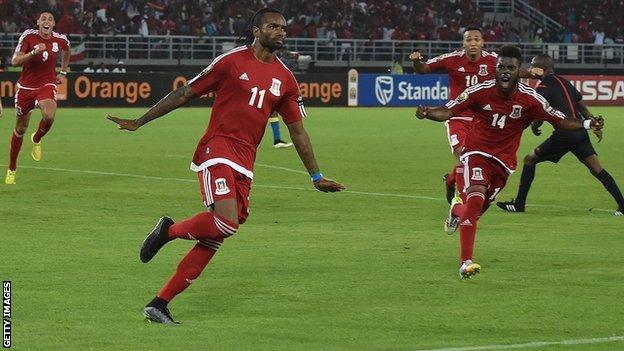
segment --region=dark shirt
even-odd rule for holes
[[[579,111],[578,103],[582,101],[582,95],[566,78],[552,74],[550,74],[543,77],[539,85],[537,86],[536,91],[541,95],[549,102],[551,106],[565,114],[567,118],[576,118],[583,119],[583,118]]]

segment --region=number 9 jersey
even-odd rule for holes
[[[28,90],[33,90],[38,89],[46,85],[50,85],[56,87],[56,72],[55,70],[58,58],[62,51],[68,51],[70,46],[69,41],[65,35],[53,32],[49,39],[45,39],[39,35],[37,30],[30,29],[23,32],[19,39],[15,52],[23,54],[31,52],[37,44],[44,44],[46,48],[24,63],[22,72],[18,81],[19,87]]]

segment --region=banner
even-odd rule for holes
[[[57,101],[60,106],[81,107],[148,107],[153,105],[170,92],[185,84],[190,79],[194,77],[194,72],[187,75],[172,73],[72,73],[67,74],[67,79],[57,89]],[[299,83],[300,92],[307,106],[347,106],[347,75],[321,74],[303,74],[295,76]],[[4,107],[12,107],[19,73],[1,73],[0,78],[0,95]],[[190,101],[188,106],[211,106],[214,100],[214,95],[210,94]]]
[[[586,105],[593,106],[624,106],[624,76],[595,76],[573,75],[562,76],[569,80],[583,96],[583,101]]]
[[[440,105],[444,104],[448,101],[450,92],[448,85],[448,75],[439,74],[415,75],[417,74],[395,75],[359,74],[358,79],[358,93],[357,100],[358,106],[406,106],[429,105]]]

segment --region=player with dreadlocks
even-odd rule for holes
[[[302,120],[306,115],[295,77],[274,53],[284,46],[286,22],[280,11],[264,7],[255,14],[243,36],[245,44],[215,58],[211,64],[187,84],[168,94],[141,117],[136,119],[122,119],[111,116],[107,117],[121,129],[133,131],[145,124],[183,105],[193,98],[212,92],[216,95],[208,128],[197,146],[190,168],[197,173],[202,198],[207,210],[176,223],[169,217],[161,217],[144,241],[140,251],[140,260],[145,263],[149,262],[164,245],[175,239],[191,240],[197,243],[179,264],[177,270],[144,310],[145,316],[151,321],[168,324],[176,324],[167,307],[169,302],[188,287],[199,276],[226,238],[231,237],[248,217],[249,199],[257,148],[262,138],[269,116],[275,111],[281,115],[287,126],[292,140],[302,161],[310,175],[313,186],[321,192],[335,192],[344,189],[342,185],[323,177],[316,162],[309,137],[303,126]]]

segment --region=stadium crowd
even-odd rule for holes
[[[624,2],[619,0],[548,2],[533,1],[533,5],[561,23],[564,29],[555,32],[535,27],[523,28],[500,22],[483,23],[484,15],[471,0],[454,0],[435,2],[423,0],[370,0],[366,1],[348,0],[333,1],[325,0],[246,0],[238,1],[214,0],[111,0],[49,0],[45,1],[23,0],[0,0],[3,10],[0,16],[0,25],[4,33],[20,32],[32,27],[38,13],[44,8],[53,9],[57,18],[56,31],[63,33],[84,34],[95,36],[102,34],[138,34],[143,36],[156,35],[232,36],[241,33],[247,21],[257,9],[267,6],[275,7],[283,11],[288,22],[290,37],[338,39],[453,40],[460,40],[463,29],[470,25],[483,26],[485,41],[528,42],[624,43],[624,17],[617,14],[624,13]]]

